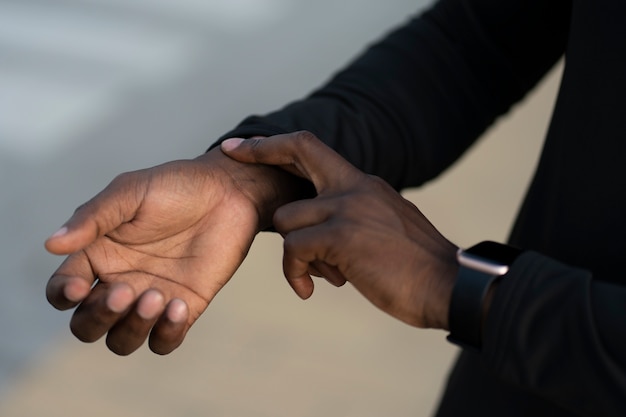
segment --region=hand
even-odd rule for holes
[[[82,341],[93,342],[108,332],[107,345],[113,352],[124,355],[132,352],[142,344],[150,332],[150,349],[159,354],[169,353],[181,344],[186,333],[216,294],[227,282],[244,259],[257,231],[266,226],[275,208],[291,198],[285,190],[289,189],[291,177],[274,168],[240,164],[224,156],[220,150],[216,149],[194,160],[176,161],[152,168],[121,175],[91,200],[79,208],[60,230],[46,241],[47,250],[56,254],[69,255],[50,279],[47,288],[47,298],[52,305],[61,310],[77,307],[70,324],[73,333]]]
[[[350,282],[372,303],[393,316],[409,324],[420,327],[448,328],[448,308],[457,266],[455,258],[456,247],[442,236],[411,202],[406,200],[381,179],[362,173],[307,131],[256,140],[231,139],[222,143],[222,149],[228,156],[242,162],[276,165],[313,183],[318,194],[314,199],[297,201],[278,208],[273,219],[275,228],[285,237],[283,267],[286,278],[300,297],[307,298],[313,292],[313,282],[309,274],[314,263],[325,265],[326,270]]]

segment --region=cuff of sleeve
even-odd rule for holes
[[[528,386],[534,385],[553,360],[563,354],[563,349],[568,349],[568,343],[579,343],[581,333],[593,334],[593,324],[586,321],[590,307],[588,298],[591,274],[587,271],[566,265],[535,252],[528,251],[518,257],[505,277],[501,280],[493,299],[484,329],[483,350],[483,358],[488,367],[512,382]]]

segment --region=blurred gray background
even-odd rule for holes
[[[435,404],[455,350],[440,331],[419,331],[397,322],[374,309],[349,286],[336,290],[320,283],[312,299],[304,304],[293,296],[280,275],[281,240],[273,234],[260,235],[244,265],[190,333],[181,349],[166,357],[155,356],[146,349],[123,359],[108,352],[101,342],[86,346],[72,339],[68,327],[70,312],[57,312],[44,301],[45,282],[61,260],[44,252],[42,242],[68,218],[73,209],[101,189],[118,173],[197,155],[248,114],[267,112],[307,93],[371,42],[425,7],[429,0],[319,0],[314,2],[277,0],[0,0],[0,416],[111,416],[322,416],[428,415]],[[536,160],[560,73],[557,67],[538,92],[494,128],[473,152],[432,187],[406,193],[448,237],[461,246],[487,238],[504,240]]]

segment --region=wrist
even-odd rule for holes
[[[444,266],[437,275],[437,280],[434,285],[434,293],[426,300],[430,304],[426,310],[424,316],[426,328],[430,328],[448,330],[449,326],[448,318],[449,314],[449,308],[451,300],[456,277],[458,272],[458,265],[456,261],[456,246],[453,246],[445,260]]]
[[[234,188],[245,196],[254,206],[258,215],[258,231],[272,227],[272,218],[275,211],[281,206],[288,203],[311,195],[312,189],[308,182],[276,167],[257,164],[247,164],[236,161],[228,157],[219,148],[215,148],[197,157],[196,160],[210,165],[221,170],[232,182]]]

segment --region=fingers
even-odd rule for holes
[[[101,338],[104,334],[108,333],[107,344],[110,350],[121,355],[128,355],[142,345],[151,329],[165,308],[164,297],[157,290],[149,290],[136,300],[136,294],[128,284],[109,284],[100,282],[94,286],[95,277],[85,253],[81,251],[69,256],[58,269],[48,282],[46,293],[49,302],[58,309],[65,310],[78,306],[69,324],[73,334],[80,340],[86,342],[93,342]]]
[[[106,343],[110,350],[120,355],[127,355],[133,352],[143,344],[146,339],[148,334],[165,308],[165,300],[163,296],[159,291],[153,290],[148,290],[138,300],[135,307],[125,316],[121,319],[108,331]]]
[[[93,288],[89,294],[77,308],[74,313],[70,322],[70,327],[73,334],[81,341],[90,343],[94,342],[107,333],[116,322],[122,318],[135,300],[135,295],[132,289],[128,285],[124,284],[111,285],[103,283],[99,283]]]
[[[46,289],[46,297],[51,305],[60,310],[66,310],[74,307],[87,297],[95,280],[95,277],[85,253],[81,251],[74,254],[65,259],[65,260],[49,280]]]
[[[179,299],[173,299],[166,305],[164,295],[155,289],[148,289],[138,298],[127,284],[117,284],[113,285],[98,283],[76,310],[70,322],[71,331],[79,340],[89,343],[96,341],[106,334],[106,344],[111,351],[120,355],[128,355],[142,346],[150,333],[150,347],[155,353],[162,354],[170,353],[181,344],[188,329],[189,310],[185,302]]]
[[[325,222],[330,218],[336,206],[323,199],[325,191],[347,190],[366,176],[309,132],[296,132],[255,140],[247,140],[236,138],[228,139],[222,143],[222,149],[228,156],[241,162],[275,165],[311,181],[317,190],[318,195],[317,199],[295,202],[282,207],[275,212],[273,223],[276,229],[284,236],[289,234],[292,240],[294,231]],[[309,272],[323,276],[332,284],[338,286],[345,284],[346,280],[337,268],[324,262],[323,258],[310,258],[311,253],[299,252],[298,255],[289,252],[286,246],[283,267],[289,283],[297,294],[302,298],[309,298],[314,288]],[[303,260],[297,256],[308,255]]]
[[[298,296],[304,299],[308,298],[313,292],[313,282],[309,274],[311,267],[323,274],[325,278],[335,285],[339,286],[345,284],[345,279],[338,269],[332,265],[332,260],[328,260],[328,249],[330,248],[329,235],[325,230],[325,224],[297,230],[288,234],[284,239],[283,271],[287,280]]]
[[[155,353],[164,355],[170,353],[181,344],[188,329],[188,308],[185,302],[179,299],[172,299],[166,307],[164,296],[156,290],[148,290],[138,300],[135,308],[130,311],[108,331],[106,342],[109,349],[119,355],[129,355],[143,345],[143,344],[150,333],[150,349]]]
[[[70,254],[86,247],[98,237],[106,234],[118,227],[122,223],[132,220],[140,203],[143,194],[137,180],[138,173],[131,173],[119,176],[101,192],[85,204],[79,207],[68,221],[55,233],[46,240],[45,246],[48,251],[55,254]]]
[[[221,146],[223,151],[230,157],[241,162],[252,163],[257,163],[280,166],[311,181],[319,194],[330,187],[343,187],[361,174],[358,170],[333,150],[324,144],[311,133],[303,131],[256,140],[243,140],[235,138],[224,141]]]
[[[312,279],[308,273],[305,273],[298,276],[289,276],[285,275],[289,284],[294,291],[301,299],[305,300],[309,298],[312,294],[314,290],[314,284]]]
[[[287,235],[289,232],[309,226],[326,222],[336,209],[323,198],[318,197],[314,199],[296,201],[285,205],[276,210],[273,217],[273,225],[283,236]]]
[[[315,275],[321,276],[328,282],[334,286],[339,287],[343,286],[346,282],[345,278],[338,269],[337,267],[329,265],[323,262],[315,261],[309,267],[309,273]]]
[[[311,275],[322,277],[331,284],[337,287],[343,286],[346,282],[346,280],[337,268],[320,261],[313,261],[309,263],[305,261],[296,265],[293,264],[299,261],[293,259],[293,253],[288,255],[286,252],[283,258],[283,267],[285,276],[290,286],[299,297],[304,300],[308,299],[312,294],[314,290],[314,282],[311,277]],[[307,269],[305,273],[301,273],[303,269]]]
[[[331,207],[321,198],[310,200],[303,200],[288,204],[278,209],[275,213],[273,223],[276,229],[286,238],[291,232],[325,222],[332,213]],[[296,267],[290,263],[294,262],[287,253],[289,243],[286,243],[284,262],[284,271],[290,271],[289,275],[285,274],[290,285],[299,297],[303,299],[309,298],[313,294],[314,284],[310,274],[323,277],[331,284],[338,287],[344,285],[346,280],[336,268],[323,262],[312,259],[304,261]]]
[[[165,312],[160,318],[154,327],[150,335],[149,344],[151,350],[155,353],[163,355],[170,353],[178,347],[183,341],[188,329],[188,324],[189,310],[187,304],[183,301],[179,299],[173,299],[168,305]]]

